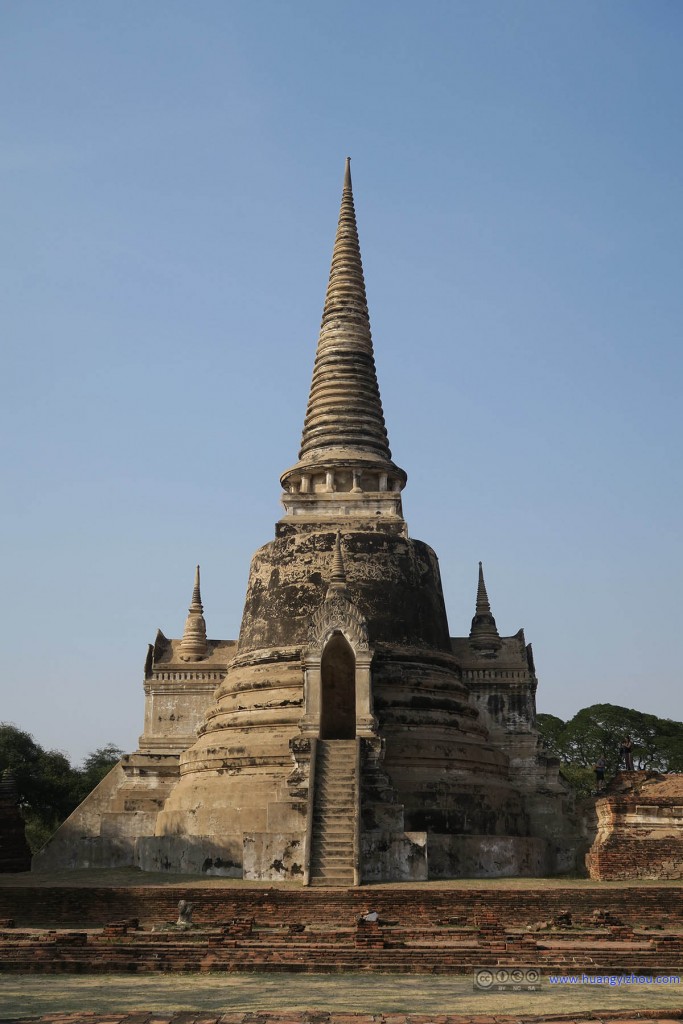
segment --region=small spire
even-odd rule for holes
[[[346,576],[341,547],[341,534],[337,532],[333,557],[332,564],[332,571],[330,579],[330,585],[336,588],[346,587]]]
[[[478,567],[478,585],[476,603],[476,614],[490,614],[491,610],[485,583],[483,572],[483,564],[479,560]]]
[[[201,614],[203,610],[201,601],[200,586],[200,565],[196,566],[193,592],[191,606],[191,610],[199,610]]]
[[[351,171],[350,166],[351,158],[347,157],[346,159],[344,181],[344,189],[352,190]]]
[[[475,614],[472,620],[470,638],[477,639],[498,638],[499,634],[496,625],[495,619],[492,615],[484,578],[482,563],[480,560]]]
[[[206,625],[203,615],[203,609],[200,590],[200,568],[198,564],[196,568],[192,599],[185,625],[184,633],[180,645],[180,656],[182,660],[187,661],[200,660],[206,656],[207,652]]]

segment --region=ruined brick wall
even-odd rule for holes
[[[611,783],[605,796],[596,802],[597,832],[593,845],[586,856],[586,864],[591,878],[603,880],[614,879],[683,879],[683,777],[674,775],[668,776],[653,772],[620,772]]]
[[[178,900],[188,899],[195,904],[193,919],[199,924],[223,923],[238,918],[252,918],[262,924],[325,922],[331,926],[351,925],[371,905],[382,917],[418,926],[434,925],[447,920],[465,926],[478,926],[483,915],[491,914],[504,926],[522,928],[553,917],[570,908],[574,921],[588,925],[596,909],[608,911],[631,925],[676,927],[683,924],[683,906],[677,887],[564,888],[515,890],[493,889],[471,889],[427,890],[400,888],[364,890],[312,890],[265,888],[193,888],[189,886],[154,886],[125,888],[29,887],[0,887],[0,918],[11,918],[21,927],[99,927],[111,922],[137,917],[144,926],[176,921]]]

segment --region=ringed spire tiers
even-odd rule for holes
[[[197,564],[195,572],[194,587],[191,601],[180,646],[180,658],[184,661],[197,661],[207,656],[207,645],[206,624],[203,615],[203,608],[200,590],[200,568]]]
[[[340,211],[298,463],[281,476],[286,514],[337,515],[340,511],[338,499],[322,500],[319,495],[343,494],[351,514],[388,514],[402,518],[399,495],[406,482],[406,473],[392,461],[377,379],[354,204],[349,158],[347,158]],[[385,494],[378,507],[376,495]]]
[[[484,579],[482,562],[480,560],[475,613],[471,625],[470,638],[478,641],[499,640],[499,634],[494,617],[492,613]]]

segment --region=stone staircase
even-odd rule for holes
[[[357,799],[355,779],[356,740],[319,740],[316,749],[315,783],[310,870],[310,885],[315,886],[354,886],[354,852],[355,814]]]

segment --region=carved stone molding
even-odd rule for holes
[[[332,634],[337,630],[343,633],[355,651],[369,651],[367,622],[354,604],[341,594],[333,594],[327,598],[313,614],[309,630],[309,650],[321,651]]]

